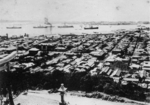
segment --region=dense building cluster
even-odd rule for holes
[[[17,51],[17,56],[11,62],[11,73],[18,73],[22,72],[26,74],[25,79],[25,84],[32,85],[40,87],[38,82],[49,87],[54,87],[54,88],[58,87],[61,82],[64,82],[73,89],[70,84],[72,84],[74,80],[78,80],[77,77],[73,77],[72,74],[76,73],[77,74],[79,73],[81,81],[79,79],[79,82],[85,81],[87,76],[89,79],[88,75],[95,76],[95,75],[105,77],[101,80],[107,81],[108,77],[112,79],[117,83],[120,83],[125,86],[132,82],[138,86],[142,88],[150,88],[150,61],[149,56],[150,50],[149,45],[150,47],[150,42],[149,38],[150,36],[149,31],[145,30],[135,29],[137,30],[132,30],[128,31],[124,30],[117,31],[114,33],[97,34],[77,35],[71,34],[67,35],[51,36],[47,36],[43,35],[31,38],[28,37],[14,38],[7,39],[0,43],[1,49],[1,53],[0,57],[1,59],[6,56],[13,51]],[[41,76],[42,72],[44,75],[53,74],[51,77],[47,77],[41,80],[36,78]],[[66,74],[71,74],[69,81],[73,79],[72,83],[68,82],[67,84]],[[44,82],[47,80],[54,85]],[[31,74],[31,76],[27,76],[27,74]],[[60,73],[66,73],[63,75]],[[26,88],[31,86],[25,86]],[[81,87],[86,87],[84,86],[78,86]],[[31,77],[35,76],[35,78]]]

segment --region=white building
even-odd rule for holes
[[[146,71],[150,72],[150,61],[144,61],[142,66],[142,70],[146,70]]]

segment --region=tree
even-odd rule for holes
[[[119,61],[115,61],[110,67],[112,70],[119,69],[123,71],[126,70],[128,70],[128,64],[123,63],[125,62]]]
[[[82,90],[86,91],[87,92],[92,91],[93,81],[92,83],[92,78],[90,74],[88,74],[82,78],[81,79],[81,86]]]

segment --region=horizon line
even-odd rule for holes
[[[141,20],[137,21],[132,20],[128,21],[123,20],[119,21],[121,20],[117,21],[110,21],[108,20],[109,21],[105,20],[96,21],[93,20],[89,21],[48,21],[51,22],[69,22],[67,23],[72,22],[150,22],[149,20],[143,20],[145,21]],[[30,22],[28,21],[35,22],[42,22],[42,20],[5,20],[1,19],[0,22],[5,22],[9,21],[16,22],[20,21],[21,22]],[[44,20],[43,19],[43,21],[44,21]]]

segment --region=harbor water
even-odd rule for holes
[[[98,25],[99,29],[84,30],[84,25],[80,24],[71,24],[75,27],[73,28],[59,28],[57,27],[64,24],[51,24],[55,27],[49,28],[51,27],[47,28],[32,28],[35,26],[40,26],[44,25],[44,24],[32,22],[2,22],[0,25],[0,35],[4,35],[8,34],[9,37],[13,35],[18,35],[16,36],[23,35],[26,33],[30,35],[28,36],[44,35],[57,34],[55,35],[62,34],[71,34],[69,33],[76,34],[81,34],[85,33],[86,34],[95,33],[112,32],[119,29],[133,29],[137,27],[137,25]],[[18,26],[23,28],[20,29],[8,29],[5,27],[14,27],[12,26]]]

